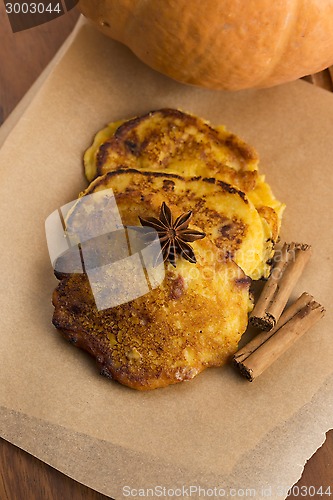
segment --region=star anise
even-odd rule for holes
[[[164,201],[161,207],[159,219],[153,217],[143,218],[139,217],[141,225],[150,227],[157,231],[161,245],[161,251],[164,262],[167,260],[176,268],[176,253],[180,254],[183,258],[192,263],[197,263],[193,249],[188,243],[193,242],[206,236],[204,232],[202,232],[187,228],[192,217],[192,211],[189,211],[181,215],[174,221],[170,208],[169,208]]]

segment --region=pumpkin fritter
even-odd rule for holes
[[[178,257],[176,269],[170,263],[166,264],[166,274],[162,285],[138,299],[98,312],[86,274],[73,274],[63,277],[53,295],[54,312],[53,323],[72,344],[87,351],[95,357],[101,373],[130,387],[141,390],[153,389],[191,379],[206,368],[223,365],[237,349],[238,343],[247,326],[248,312],[252,307],[249,297],[249,280],[232,260],[219,261],[218,250],[207,238],[194,243],[197,262],[195,266],[184,259]],[[132,280],[134,276],[128,276],[123,279]]]
[[[162,109],[124,122],[120,126],[109,128],[110,138],[100,145],[96,158],[96,173],[94,177],[115,169],[122,163],[134,168],[145,170],[156,170],[188,176],[201,175],[214,177],[218,173],[224,174],[224,181],[236,186],[245,191],[251,190],[255,185],[257,177],[257,168],[258,156],[254,149],[243,142],[235,135],[227,132],[223,127],[215,129],[199,118],[174,109]]]
[[[227,131],[223,126],[213,127],[207,122],[199,118],[175,109],[161,109],[127,121],[112,123],[97,134],[91,147],[86,151],[84,159],[86,176],[89,181],[110,171],[116,170],[120,167],[133,168],[146,171],[157,171],[177,174],[187,177],[197,176],[212,177],[232,185],[244,192],[258,210],[264,224],[269,226],[272,240],[277,241],[284,206],[274,196],[263,175],[259,175],[258,170],[259,159],[255,150],[235,135]]]
[[[134,169],[125,169],[107,173],[93,181],[81,196],[87,195],[111,188],[115,196],[121,217],[131,225],[138,225],[139,216],[144,218],[158,214],[164,200],[176,216],[190,208],[193,212],[193,223],[203,230],[207,236],[218,248],[223,258],[232,258],[249,277],[256,280],[269,274],[270,267],[267,262],[273,255],[273,247],[269,230],[266,230],[255,208],[242,192],[216,179],[196,177],[186,179],[178,175],[150,172],[141,172]],[[74,215],[80,209],[80,199],[74,208],[74,212],[69,215],[67,222],[68,232],[79,234],[81,230],[78,226],[84,218],[84,214],[79,218]],[[102,227],[106,222],[103,217],[105,213],[101,208],[98,212],[98,219],[89,221],[95,228]],[[88,211],[86,198],[83,204]]]

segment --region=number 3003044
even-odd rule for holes
[[[54,5],[51,3],[41,3],[43,2],[35,3],[29,3],[25,2],[21,3],[15,2],[16,3],[8,2],[5,4],[7,14],[48,14],[46,13],[52,14],[57,13],[59,14],[63,12],[61,4],[59,2]]]

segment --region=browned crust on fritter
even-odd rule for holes
[[[143,122],[150,119],[155,115],[160,115],[164,118],[179,119],[186,125],[191,125],[208,133],[210,139],[218,144],[218,143],[222,142],[227,145],[230,149],[234,151],[236,155],[242,158],[246,161],[253,160],[257,160],[258,156],[253,148],[245,143],[241,142],[235,134],[229,133],[227,137],[222,141],[220,133],[214,128],[206,122],[193,115],[181,111],[177,109],[167,108],[162,108],[129,120],[122,124],[116,131],[113,138],[123,140],[125,136]]]
[[[276,242],[278,238],[279,232],[279,219],[278,215],[274,209],[268,206],[261,206],[263,207],[258,207],[257,210],[260,216],[267,222],[271,229],[272,238],[273,242]]]
[[[140,217],[158,216],[160,205],[164,201],[178,211],[186,211],[189,206],[193,212],[193,223],[200,228],[204,227],[208,238],[212,238],[212,240],[221,252],[221,256],[230,257],[235,256],[248,234],[248,225],[235,215],[231,219],[228,215],[228,205],[226,201],[224,213],[214,201],[219,199],[219,195],[237,197],[242,205],[249,207],[249,203],[244,193],[221,181],[212,178],[192,177],[186,179],[179,175],[159,172],[145,172],[127,168],[110,172],[94,180],[82,195],[90,195],[96,191],[112,186],[117,199],[118,207],[121,217],[125,220],[130,216],[130,225],[136,225]],[[80,231],[70,216],[67,223],[71,231]],[[97,220],[91,220],[90,223],[96,228],[103,222],[101,217]],[[207,193],[217,196],[210,204],[210,197],[206,198]],[[206,189],[198,195],[200,188],[198,184],[202,184]],[[131,210],[125,201],[130,199]],[[165,190],[166,180],[169,186]],[[152,197],[155,201],[150,205]],[[214,230],[214,237],[210,234]],[[174,187],[170,186],[173,181]]]
[[[187,366],[182,355],[184,348],[197,345],[201,338],[205,339],[205,330],[210,322],[210,317],[203,319],[201,309],[192,311],[192,317],[185,316],[191,335],[185,331],[179,332],[174,324],[168,324],[166,315],[160,324],[155,315],[163,302],[167,300],[171,312],[173,306],[182,308],[178,303],[184,301],[183,304],[190,305],[192,300],[200,307],[200,302],[187,295],[182,287],[182,278],[169,279],[164,289],[155,289],[149,294],[150,299],[143,297],[122,305],[102,311],[97,311],[88,280],[85,274],[69,275],[61,280],[53,295],[53,304],[55,308],[52,322],[67,340],[75,346],[86,351],[94,357],[102,374],[132,388],[140,390],[149,390],[189,380],[209,366],[221,366],[235,350],[239,339],[236,334],[231,343],[221,347],[221,343],[212,338],[207,340],[212,354],[212,360],[208,362],[196,362]],[[141,361],[133,360],[126,354],[134,349],[140,351]],[[243,275],[239,272],[234,281],[234,289],[236,294]],[[248,294],[248,284],[244,283],[245,288],[244,293]],[[138,325],[133,329],[135,320]],[[109,344],[114,338],[114,345]]]
[[[213,184],[221,188],[222,190],[231,194],[236,194],[241,197],[244,202],[248,204],[248,200],[245,193],[229,184],[217,179],[213,178],[207,178],[199,176],[194,176],[186,178],[178,174],[174,174],[162,172],[140,171],[136,169],[132,168],[126,167],[126,165],[121,165],[117,170],[111,171],[106,173],[102,178],[109,179],[115,177],[119,175],[136,174],[144,176],[150,178],[157,177],[171,179],[178,179],[186,182],[191,181],[201,181],[209,184]],[[85,194],[92,194],[96,188],[99,184],[102,176],[95,179],[90,185],[85,192]]]
[[[182,160],[185,150],[189,158],[204,155],[207,168],[216,174],[221,170],[222,175],[230,180],[235,185],[246,191],[252,190],[255,186],[258,174],[256,170],[248,169],[248,164],[258,160],[257,153],[253,148],[242,141],[235,135],[227,132],[223,133],[219,130],[212,127],[198,117],[173,109],[166,108],[154,111],[127,121],[120,126],[111,138],[100,146],[96,159],[97,175],[104,175],[107,171],[119,168],[122,162],[129,163],[132,168],[135,162],[140,161],[145,157],[154,170],[169,171],[178,170],[174,164],[169,165],[179,153]],[[186,137],[186,148],[184,149],[182,134],[187,127],[191,127],[205,138],[206,144],[202,145],[201,141],[196,139],[196,135]],[[225,149],[225,161],[217,161],[215,154],[209,151],[212,146]],[[161,123],[153,124],[148,123],[156,117],[161,119]],[[234,169],[227,161],[236,161],[238,168]],[[146,126],[146,121],[148,126],[140,138],[138,134],[143,132],[140,128]],[[164,156],[163,160],[159,160],[160,151]]]

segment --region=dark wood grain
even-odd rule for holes
[[[12,34],[8,20],[5,15],[3,2],[0,0],[0,123],[5,119],[38,76],[53,56],[74,25],[78,15],[75,10],[68,14],[45,25],[23,32]],[[56,500],[60,499],[85,500],[100,500],[108,498],[79,484],[28,454],[3,440],[0,440],[0,500],[7,500]],[[326,442],[309,461],[297,486],[308,486],[312,485],[317,488],[331,486],[333,495],[333,430],[327,434]],[[327,72],[321,76],[309,77],[310,81],[316,84],[324,83],[327,89],[330,85]],[[328,499],[328,496],[316,496],[312,498]],[[294,494],[289,498],[298,498],[302,496]]]
[[[49,466],[16,447],[1,439],[0,444],[0,469],[1,473],[0,482],[0,500],[65,500],[69,499],[74,500],[104,500],[109,498],[94,491],[76,482]]]
[[[4,119],[15,106],[42,71],[71,31],[79,15],[76,9],[46,24],[24,31],[13,34],[5,10],[3,0],[0,0],[0,119]]]

